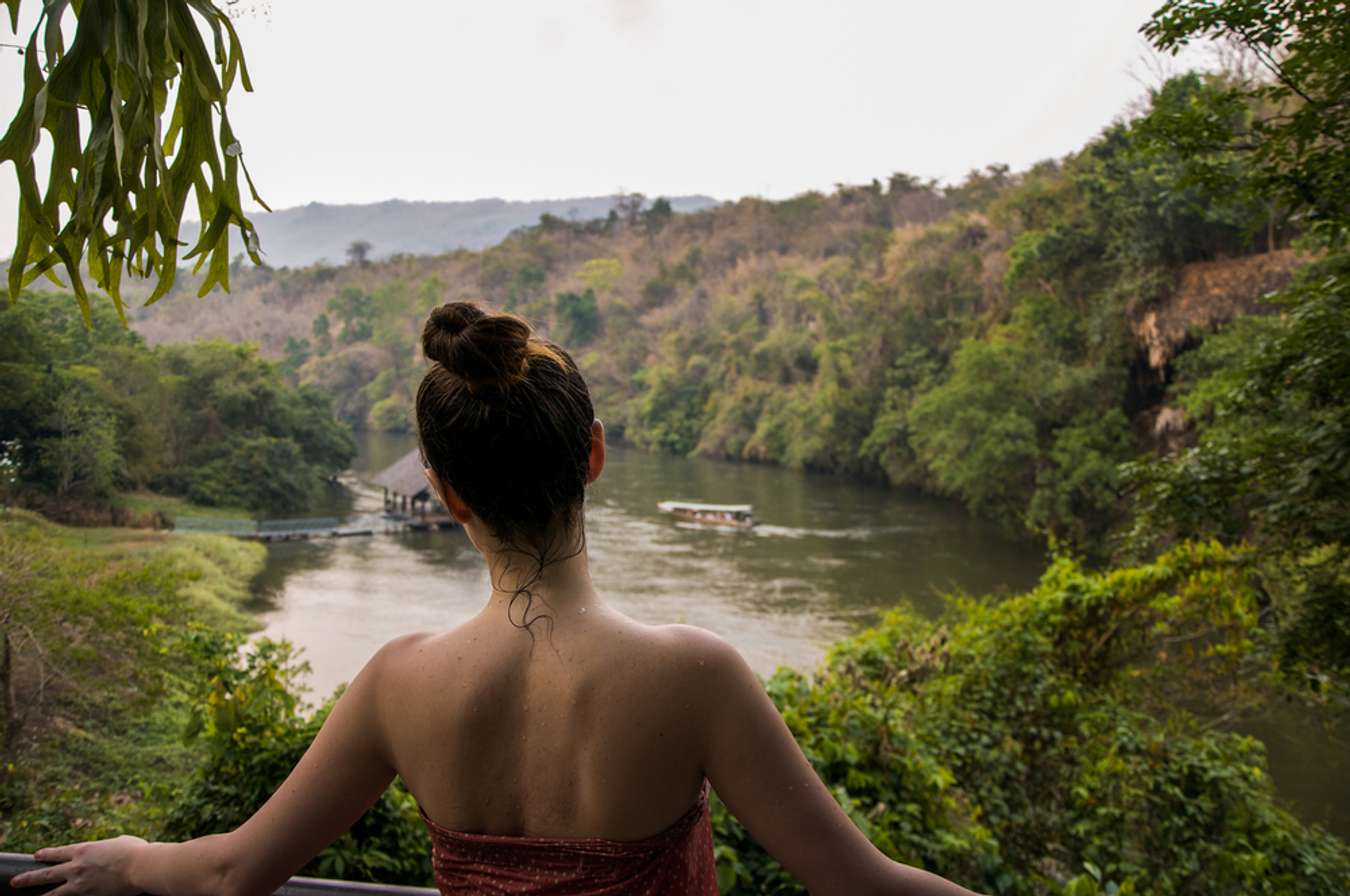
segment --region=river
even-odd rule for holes
[[[696,458],[675,458],[610,445],[607,467],[588,495],[586,530],[596,588],[617,608],[642,622],[686,622],[714,631],[736,646],[756,671],[765,676],[781,665],[811,672],[830,644],[875,622],[886,609],[906,603],[928,616],[941,612],[944,593],[1013,593],[1033,586],[1046,560],[1036,543],[1013,539],[970,516],[959,506],[844,477]],[[480,610],[490,587],[479,557],[460,530],[274,544],[257,588],[267,637],[288,639],[305,650],[313,697],[323,697],[356,673],[378,646],[401,633],[452,627]],[[1307,715],[1287,706],[1243,727],[1266,742],[1275,784],[1299,815],[1350,837],[1350,814],[1344,725],[1332,730],[1316,727]],[[348,515],[380,510],[382,495],[367,479],[414,447],[411,436],[365,433],[345,489],[336,489],[326,513]],[[753,504],[760,525],[749,531],[716,531],[678,524],[655,506],[666,498]]]
[[[909,496],[871,483],[768,466],[656,455],[611,445],[605,472],[588,494],[586,531],[593,576],[600,594],[622,611],[644,622],[684,622],[713,630],[735,645],[758,672],[768,674],[782,664],[807,672],[816,666],[828,645],[876,621],[883,610],[906,601],[930,616],[942,608],[941,592],[960,590],[975,594],[1022,589],[1034,583],[1045,561],[1037,544],[1013,540],[951,503]],[[479,556],[460,530],[274,544],[258,589],[265,604],[265,636],[286,638],[303,647],[312,668],[311,685],[319,696],[352,677],[379,645],[403,632],[452,627],[480,610],[490,589]],[[345,494],[335,495],[331,513],[350,514],[379,510],[383,496],[363,481],[413,447],[412,437],[365,433]],[[659,500],[680,499],[753,504],[760,525],[749,531],[720,531],[679,524],[656,508]]]

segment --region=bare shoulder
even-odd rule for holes
[[[656,639],[663,645],[666,663],[684,686],[704,691],[711,689],[722,689],[732,686],[744,687],[750,685],[759,686],[758,679],[735,647],[716,634],[705,629],[684,623],[652,627]]]
[[[418,674],[419,668],[424,668],[429,654],[442,652],[435,649],[439,634],[426,632],[416,632],[397,637],[385,643],[372,655],[357,677],[353,680],[349,689],[362,685],[383,692],[402,690],[409,686]]]
[[[415,632],[399,636],[387,642],[377,650],[368,663],[368,667],[381,671],[398,669],[410,663],[433,646],[436,639],[443,636],[428,632]]]
[[[686,624],[669,624],[649,627],[656,637],[664,643],[674,658],[693,661],[719,661],[724,662],[739,658],[739,654],[732,645],[716,634],[706,629]]]

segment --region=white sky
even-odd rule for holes
[[[650,196],[701,193],[727,199],[753,194],[777,198],[902,171],[952,182],[972,168],[1003,161],[1016,169],[1078,149],[1154,81],[1138,29],[1162,0],[948,0],[944,2],[745,0],[391,0],[359,4],[324,0],[271,0],[270,10],[237,20],[256,92],[231,97],[231,117],[259,191],[275,209],[316,201],[339,203],[402,199],[544,198],[640,191]],[[22,59],[11,49],[0,50],[0,121],[7,123],[18,103]],[[0,165],[0,258],[12,249],[17,203],[12,165]],[[12,39],[6,22],[0,40],[25,44],[30,24]],[[24,17],[31,22],[40,4],[27,0]]]

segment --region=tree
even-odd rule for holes
[[[329,316],[322,312],[314,318],[312,325],[312,332],[316,343],[315,348],[316,354],[321,355],[327,354],[331,350],[332,341]]]
[[[121,457],[117,449],[116,429],[110,414],[88,404],[75,391],[68,391],[57,399],[55,409],[48,423],[53,435],[42,440],[39,450],[45,464],[54,473],[56,498],[64,500],[79,492],[100,498],[112,492],[121,462]]]
[[[365,240],[355,240],[347,248],[346,253],[351,263],[359,267],[365,267],[368,263],[368,257],[373,245]]]
[[[88,323],[90,302],[79,270],[82,263],[123,315],[120,285],[123,271],[158,279],[148,301],[155,302],[173,286],[178,263],[179,230],[188,196],[193,195],[203,223],[200,235],[184,257],[207,267],[199,295],[229,284],[229,227],[238,228],[249,256],[259,262],[257,233],[242,208],[237,174],[242,170],[254,200],[266,207],[254,189],[226,111],[226,100],[236,81],[252,90],[237,34],[226,15],[209,0],[166,0],[154,3],[120,3],[113,0],[87,0],[83,3],[46,3],[26,46],[21,104],[0,144],[0,162],[13,161],[20,186],[18,235],[7,278],[10,302],[17,301],[21,287],[61,264]],[[52,154],[45,192],[39,186],[34,158],[44,129],[50,134]],[[76,19],[74,38],[67,48],[62,27],[67,10]],[[21,0],[5,0],[16,35]],[[203,40],[199,19],[212,31],[214,55]],[[80,114],[88,114],[90,131],[82,141]],[[168,123],[162,120],[173,96]]]
[[[664,197],[659,197],[653,203],[650,208],[641,213],[641,218],[649,235],[654,235],[662,230],[670,221],[673,217],[673,210],[669,200]]]
[[[287,372],[294,374],[310,358],[310,344],[308,339],[297,339],[293,337],[288,337],[285,347],[285,356],[282,366]]]
[[[1188,155],[1203,159],[1222,149],[1234,149],[1252,154],[1260,176],[1254,186],[1257,193],[1280,201],[1332,245],[1344,241],[1350,216],[1350,79],[1350,15],[1341,0],[1224,0],[1168,0],[1140,30],[1158,49],[1175,54],[1200,38],[1234,43],[1255,58],[1270,80],[1232,83],[1218,104],[1185,106],[1154,126],[1159,137]],[[1234,133],[1229,123],[1235,110],[1255,108],[1248,133]]]
[[[559,326],[561,341],[570,346],[584,346],[594,339],[600,328],[600,320],[596,296],[592,290],[588,289],[583,293],[565,292],[557,294],[555,301],[555,318]]]
[[[347,287],[328,302],[327,309],[343,324],[338,338],[341,343],[348,344],[370,338],[372,334],[372,321],[374,313],[374,304],[371,296],[357,287]]]
[[[599,297],[607,297],[616,285],[623,272],[623,264],[618,258],[598,257],[588,261],[578,269],[577,276],[585,285]]]
[[[637,223],[641,212],[646,201],[645,195],[641,193],[621,193],[616,197],[612,211],[618,217],[631,226]]]

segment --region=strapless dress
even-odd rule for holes
[[[599,838],[555,838],[462,833],[443,828],[418,808],[433,840],[432,861],[436,884],[442,896],[485,894],[493,896],[617,896],[621,894],[714,896],[718,893],[708,801],[709,786],[706,778],[694,806],[665,830],[641,840],[622,841]]]

